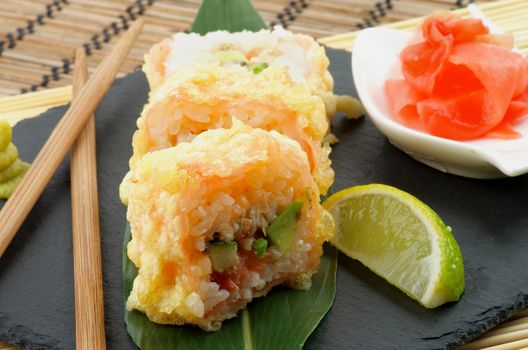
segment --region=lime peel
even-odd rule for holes
[[[464,271],[461,251],[449,228],[431,208],[410,194],[390,186],[378,184],[351,187],[336,193],[327,199],[322,205],[332,214],[336,222],[337,234],[331,241],[337,248],[349,256],[360,261],[366,266],[424,306],[430,308],[438,306],[446,302],[459,300],[464,288]]]

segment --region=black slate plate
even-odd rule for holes
[[[515,312],[528,305],[528,214],[528,176],[492,181],[473,180],[441,173],[413,160],[389,144],[368,119],[350,121],[339,115],[334,119],[334,132],[341,139],[332,152],[333,164],[337,174],[334,191],[353,185],[377,182],[396,186],[419,197],[436,210],[452,228],[463,252],[466,272],[466,290],[461,301],[430,310],[423,308],[357,262],[339,254],[337,295],[333,307],[306,344],[305,349],[416,349],[451,348],[474,337],[502,321]],[[0,338],[28,349],[74,349],[74,324],[69,176],[68,162],[65,161],[0,261]],[[146,81],[140,71],[116,81],[97,113],[97,136],[105,299],[106,325],[108,349],[134,349],[123,322],[123,302],[121,284],[121,248],[125,222],[125,209],[118,200],[118,186],[127,169],[131,150],[131,139],[137,117],[147,97]],[[22,159],[32,160],[66,107],[61,107],[45,113],[42,117],[22,122],[14,129],[15,141],[20,147]],[[341,94],[355,94],[350,71],[350,55],[343,51],[329,50],[331,69],[336,81],[336,91]]]

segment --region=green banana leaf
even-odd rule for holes
[[[256,350],[301,349],[309,336],[332,305],[335,293],[336,283],[337,249],[326,244],[319,271],[313,278],[312,288],[308,291],[299,291],[277,287],[265,297],[255,300],[235,318],[224,322],[221,329],[216,332],[206,332],[196,327],[186,326],[169,326],[153,323],[142,313],[136,310],[131,311],[125,310],[125,321],[127,329],[135,344],[143,350],[160,350],[164,349],[193,350],[215,349],[230,350]],[[127,223],[123,246],[123,286],[125,302],[129,295],[137,272],[135,265],[127,258],[127,244],[131,238],[130,227]]]
[[[226,30],[230,32],[235,32],[244,30],[255,31],[267,28],[266,24],[249,0],[203,0],[202,4],[191,28],[191,32],[199,33],[203,35],[211,31],[222,30]]]

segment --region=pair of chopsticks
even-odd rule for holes
[[[74,78],[74,98],[68,110],[56,126],[17,188],[0,212],[0,259],[6,249],[54,173],[72,146],[71,172],[74,261],[74,274],[76,321],[76,349],[105,349],[104,315],[101,258],[95,152],[95,123],[92,115],[110,86],[143,27],[143,19],[138,19],[123,36],[88,81],[84,52],[77,49],[76,56]]]

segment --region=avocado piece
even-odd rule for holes
[[[267,248],[267,244],[268,244],[267,240],[263,238],[259,238],[255,240],[252,245],[252,248],[255,249],[255,255],[259,257],[262,257],[265,253]]]
[[[289,204],[287,208],[283,211],[267,229],[267,236],[270,242],[280,250],[285,255],[290,249],[293,240],[293,236],[295,232],[298,219],[303,206],[303,201],[299,200],[295,200]]]
[[[237,253],[237,242],[229,242],[221,241],[219,242],[213,242],[208,249],[209,255],[212,265],[213,271],[222,272],[233,266],[237,264],[239,260]]]
[[[215,58],[220,61],[223,62],[238,62],[247,64],[249,62],[245,55],[240,51],[238,50],[222,50],[214,53]]]

